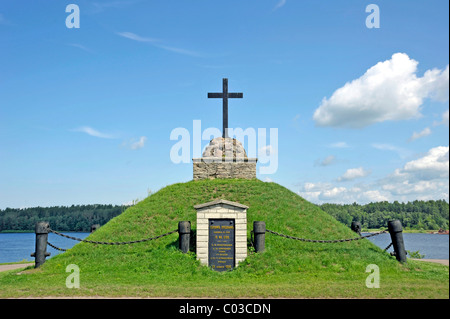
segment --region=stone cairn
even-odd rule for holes
[[[193,158],[193,180],[223,178],[236,178],[251,179],[256,178],[256,158],[248,158],[242,143],[233,138],[218,137],[210,141],[209,145],[205,149],[202,155],[202,158]]]
[[[248,157],[243,146],[242,147],[242,143],[237,140],[232,138],[227,138],[219,137],[210,141],[210,143],[205,149],[202,156],[204,158],[209,158],[216,159],[220,158],[239,159],[244,159]]]

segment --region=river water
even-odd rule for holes
[[[427,259],[449,259],[449,235],[445,235],[416,233],[403,233],[403,236],[405,245],[405,249],[412,252],[417,251]],[[384,249],[391,243],[391,238],[389,233],[385,233],[380,235],[368,238],[372,242],[378,246]],[[388,251],[390,252],[394,249],[391,247]],[[367,235],[365,232],[361,235]]]
[[[24,260],[33,261],[35,260],[29,255],[35,251],[35,233],[0,233],[0,263],[15,262]],[[420,254],[425,255],[425,259],[449,259],[449,235],[409,233],[403,233],[406,250],[412,251],[419,251]],[[47,241],[58,247],[68,249],[80,242],[72,240],[50,233]],[[391,243],[390,235],[388,233],[368,238],[371,242],[384,249]],[[90,233],[63,233],[70,236],[85,239]],[[57,255],[62,252],[49,247],[46,250],[52,254],[49,258]],[[388,251],[393,251],[391,247]]]
[[[35,240],[36,236],[35,233],[0,233],[0,263],[23,261],[23,260],[34,261],[34,258],[29,255],[35,251]],[[48,234],[48,242],[60,248],[67,249],[71,248],[76,244],[80,242],[69,239],[50,233]],[[90,233],[72,232],[65,232],[66,235],[83,239],[87,237]],[[63,252],[47,246],[47,252],[51,252],[50,258]]]

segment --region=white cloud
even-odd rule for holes
[[[348,191],[347,188],[343,187],[334,187],[330,189],[326,189],[322,191],[321,196],[322,199],[333,199],[343,195],[344,193]]]
[[[401,195],[422,195],[428,192],[432,192],[436,191],[440,187],[444,186],[442,182],[432,181],[420,181],[412,183],[407,180],[398,185],[394,184],[388,184],[383,186],[382,189],[390,192],[391,194],[396,196]]]
[[[387,144],[373,143],[372,146],[373,147],[380,150],[398,151],[398,147],[395,146],[390,144]]]
[[[328,202],[329,203],[346,204],[356,202],[363,204],[378,201],[389,201],[389,193],[382,190],[370,190],[369,186],[349,187],[338,187],[330,183],[305,183],[298,193],[299,195],[308,200],[315,203],[320,204]]]
[[[442,115],[442,120],[439,122],[435,121],[433,124],[435,126],[444,125],[449,126],[449,110],[446,110]]]
[[[129,32],[118,32],[117,34],[120,36],[136,41],[141,42],[158,42],[159,40],[157,39],[145,37],[142,37],[133,33]]]
[[[372,143],[372,145],[371,146],[376,149],[386,151],[393,151],[397,153],[401,156],[404,157],[411,152],[408,150],[394,145],[386,143]]]
[[[330,144],[329,147],[334,148],[349,148],[349,145],[345,142],[335,142],[337,143]]]
[[[445,123],[448,127],[449,123],[449,110],[445,111],[442,115],[442,121],[444,125]]]
[[[414,132],[412,136],[410,137],[408,141],[411,142],[417,139],[430,135],[432,133],[430,128],[426,127],[428,128],[426,128],[420,132]]]
[[[299,195],[308,200],[317,203],[321,203],[324,201],[322,196],[322,192],[328,191],[334,187],[331,184],[327,183],[316,183],[306,182],[303,186],[298,193]]]
[[[324,98],[321,104],[314,113],[313,118],[318,126],[361,128],[379,122],[391,120],[403,120],[421,117],[421,106],[425,98],[432,98],[442,102],[448,100],[449,71],[448,64],[444,71],[436,69],[426,71],[423,77],[416,76],[418,62],[409,58],[405,53],[395,53],[391,59],[378,63],[370,68],[359,78],[347,83],[335,91],[330,98]]]
[[[343,204],[357,202],[362,204],[370,202],[381,201],[393,201],[436,200],[440,199],[449,200],[449,147],[440,146],[431,149],[420,158],[405,163],[402,168],[398,168],[391,174],[374,182],[366,183],[360,183],[347,187],[327,182],[308,182],[303,184],[298,193],[301,196],[308,200],[318,204],[325,203],[338,203]],[[364,175],[364,169],[359,169],[353,174],[348,169],[348,177],[360,175]]]
[[[160,43],[161,41],[158,39],[140,36],[131,32],[117,32],[117,35],[129,39],[140,42],[150,43],[151,44],[155,47],[168,51],[185,55],[196,57],[200,57],[202,55],[197,52],[184,49],[165,45]]]
[[[85,46],[77,43],[69,43],[66,45],[81,49],[82,50],[89,53],[93,53],[93,51]]]
[[[406,163],[402,171],[405,173],[415,174],[417,178],[423,179],[444,178],[449,178],[449,147],[440,146],[430,149],[426,155],[416,160],[411,161]]]
[[[320,166],[328,166],[333,164],[336,163],[336,157],[334,155],[330,155],[325,158],[326,159],[320,160],[316,160],[315,165]]]
[[[147,139],[147,137],[143,136],[141,137],[140,137],[139,141],[133,142],[130,145],[130,149],[135,150],[143,148]]]
[[[363,196],[369,200],[369,201],[374,202],[384,201],[388,201],[389,199],[386,195],[382,194],[379,190],[373,190],[371,191],[367,191],[363,193]]]
[[[163,45],[154,45],[167,51],[171,51],[172,52],[190,56],[195,57],[200,57],[202,56],[200,53],[193,51],[180,48]]]
[[[273,10],[274,11],[282,7],[286,4],[286,0],[279,0],[279,1],[276,5]]]
[[[379,150],[388,151],[393,151],[397,153],[401,158],[404,158],[410,156],[411,152],[411,151],[408,150],[391,144],[381,143],[374,143],[370,146]]]
[[[358,178],[362,178],[368,176],[370,173],[370,171],[366,170],[362,167],[358,167],[360,168],[355,168],[349,169],[340,177],[337,180],[338,182],[351,181]]]
[[[378,183],[383,190],[390,192],[392,196],[397,196],[412,197],[417,199],[419,195],[423,199],[448,199],[449,187],[448,179],[449,177],[449,147],[440,146],[430,149],[423,157],[407,162],[402,168],[396,169],[393,173],[382,179]]]
[[[72,130],[74,131],[81,132],[82,132],[94,137],[110,139],[115,138],[113,135],[102,133],[90,127],[86,126]]]
[[[443,71],[438,69],[427,70],[424,75],[421,79],[421,83],[423,86],[425,91],[429,97],[437,101],[444,102],[449,101],[449,64]]]

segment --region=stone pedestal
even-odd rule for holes
[[[252,179],[256,178],[256,166],[257,160],[256,158],[234,159],[205,157],[201,158],[193,158],[193,180],[224,178],[233,178]]]
[[[252,179],[256,178],[256,168],[257,158],[248,158],[243,145],[238,141],[236,139],[219,137],[211,140],[209,144],[205,149],[202,155],[202,158],[193,158],[193,180],[224,178],[233,178]]]

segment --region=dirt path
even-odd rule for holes
[[[0,265],[0,272],[3,271],[11,270],[15,269],[19,269],[24,268],[29,266],[34,265],[34,261],[33,263],[14,264],[2,265]]]
[[[411,259],[414,260],[429,262],[432,262],[442,264],[448,266],[449,266],[449,260],[447,259]]]

